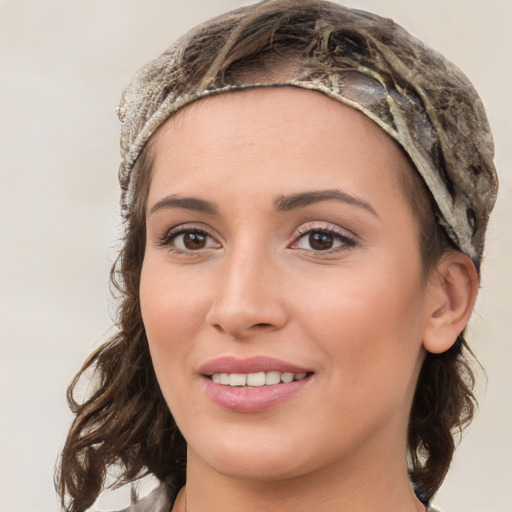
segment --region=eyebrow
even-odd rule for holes
[[[285,212],[304,207],[320,202],[332,200],[359,207],[366,210],[375,216],[379,217],[377,213],[369,203],[357,197],[340,190],[330,189],[331,190],[312,191],[280,196],[276,200],[274,204],[276,212]],[[151,214],[163,209],[172,208],[181,208],[210,214],[214,215],[219,213],[218,208],[212,203],[206,200],[193,197],[181,197],[177,195],[170,195],[165,197],[152,206],[150,213]]]
[[[367,202],[362,199],[340,190],[334,189],[329,190],[313,191],[281,196],[276,200],[275,205],[276,211],[281,212],[289,211],[298,208],[304,207],[319,202],[332,200],[359,207],[366,210],[378,218],[379,216],[373,207]]]
[[[210,214],[217,214],[218,210],[214,204],[208,201],[194,197],[182,197],[175,195],[170,195],[165,197],[152,206],[150,213],[151,215],[157,211],[168,208],[180,208],[202,212]]]

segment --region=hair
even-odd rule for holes
[[[110,470],[117,469],[115,484],[120,485],[135,481],[150,473],[176,491],[185,483],[186,459],[186,443],[173,418],[161,393],[152,364],[139,302],[139,287],[146,240],[146,204],[151,177],[151,138],[135,163],[134,204],[124,217],[125,230],[122,247],[110,273],[112,291],[119,301],[116,322],[119,331],[88,358],[69,386],[67,393],[69,407],[75,416],[61,455],[56,481],[63,506],[68,512],[83,512],[92,505],[102,490]],[[472,420],[476,405],[473,391],[475,380],[470,364],[473,355],[461,333],[452,347],[442,354],[427,353],[418,380],[409,420],[408,439],[410,477],[418,495],[424,501],[431,499],[443,481],[451,462],[457,436]],[[213,20],[191,35],[191,39],[206,38],[207,32],[224,30],[225,47],[205,44],[192,62],[186,54],[182,58],[182,88],[201,79],[212,66],[222,67],[226,81],[235,81],[253,74],[269,76],[279,71],[279,66],[293,63],[293,56],[307,50],[307,42],[301,38],[300,25],[315,19],[311,14],[320,5],[328,14],[337,7],[329,2],[276,0],[264,2],[247,8],[248,15],[244,25],[229,26],[229,16]],[[401,185],[417,216],[420,229],[420,249],[426,274],[434,271],[439,260],[446,252],[456,250],[438,221],[436,205],[419,174],[412,172],[401,178]],[[93,389],[82,401],[75,398],[77,387],[83,378],[89,379],[92,370]]]

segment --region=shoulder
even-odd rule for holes
[[[127,508],[118,512],[168,512],[171,507],[171,500],[167,488],[163,485],[159,486],[148,494],[148,495],[132,504]]]

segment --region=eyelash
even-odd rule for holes
[[[170,244],[181,235],[192,234],[201,235],[205,237],[210,239],[215,240],[207,231],[194,226],[181,225],[166,232],[164,236],[161,240],[158,245],[163,246],[168,246],[169,251],[179,254],[192,255],[198,253],[202,249],[194,250],[191,249],[187,250],[181,249]]]
[[[336,241],[336,239],[341,243],[333,248],[323,250],[303,249],[298,248],[307,252],[312,252],[316,254],[333,254],[351,249],[356,245],[356,241],[354,237],[343,231],[330,227],[311,227],[311,225],[306,225],[299,228],[298,233],[291,245],[292,246],[297,245],[300,241],[313,234],[328,235],[332,236]]]
[[[318,254],[331,254],[341,252],[353,248],[356,244],[355,239],[345,232],[340,231],[332,227],[312,227],[307,225],[298,229],[298,234],[293,241],[288,247],[294,248],[306,252]],[[196,234],[215,240],[206,230],[200,229],[195,226],[183,226],[183,225],[172,229],[167,232],[157,245],[162,246],[168,246],[169,251],[179,254],[191,255],[196,254],[203,250],[211,249],[211,247],[194,250],[192,249],[181,249],[170,244],[181,235],[192,234]],[[312,234],[329,235],[341,243],[333,248],[322,250],[306,249],[298,247],[294,247],[307,236]]]

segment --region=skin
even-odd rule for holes
[[[400,172],[414,172],[400,149],[380,128],[362,114],[319,93],[291,88],[269,88],[232,93],[199,100],[165,123],[153,138],[153,166],[147,206],[147,239],[139,297],[156,375],[167,403],[188,444],[187,488],[177,500],[174,511],[183,510],[186,496],[187,512],[248,511],[406,511],[425,510],[412,491],[406,473],[406,437],[408,417],[425,347],[445,351],[468,320],[477,280],[469,275],[467,261],[457,255],[444,259],[434,277],[426,279],[419,253],[419,224],[400,185]],[[309,369],[314,373],[298,393],[276,407],[257,413],[228,411],[208,399],[200,366],[219,356],[249,357],[256,355],[271,356]],[[284,196],[334,190],[342,193],[288,209],[276,210],[276,201]],[[311,244],[311,229],[325,234],[332,248],[323,251]],[[190,230],[203,231],[203,246],[190,244]],[[196,198],[208,202],[208,209],[196,201],[176,202],[168,199]]]

